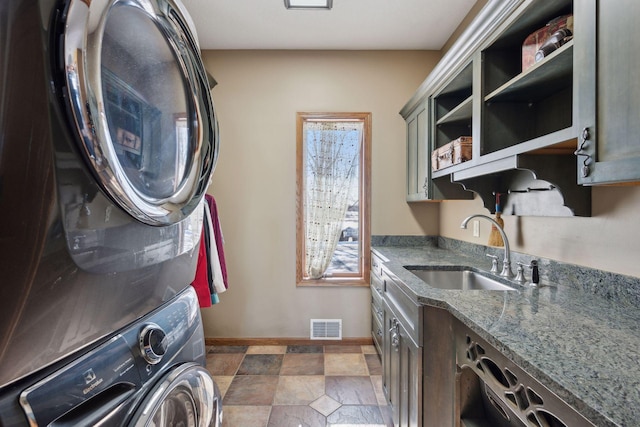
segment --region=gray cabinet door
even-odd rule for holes
[[[393,424],[397,426],[399,421],[398,410],[400,402],[399,374],[399,369],[398,334],[398,325],[397,320],[392,312],[385,305],[384,310],[384,332],[383,355],[383,385],[387,401],[393,407]]]
[[[405,328],[392,311],[385,307],[384,313],[386,334],[383,355],[384,360],[383,383],[388,401],[392,408],[392,416],[395,427],[417,427],[422,426],[422,349],[414,342]]]
[[[422,426],[422,348],[417,346],[413,341],[405,329],[400,324],[399,331],[399,343],[397,348],[399,367],[399,383],[400,401],[397,410],[394,406],[394,414],[398,413],[399,423],[397,424],[401,427],[417,427]]]
[[[437,201],[451,199],[473,199],[473,193],[465,190],[461,185],[453,183],[448,175],[436,180],[432,179],[431,150],[436,148],[430,140],[430,135],[434,133],[433,129],[430,130],[429,126],[436,127],[435,123],[430,121],[430,111],[429,107],[431,99],[419,104],[416,108],[406,119],[407,141],[407,191],[406,198],[407,202],[430,201]]]
[[[371,298],[372,302],[371,307],[372,311],[371,316],[371,331],[374,344],[379,355],[382,357],[382,351],[384,336],[384,318],[382,301],[383,289],[382,281],[378,275],[372,269],[370,278],[371,282]]]
[[[574,0],[575,36],[574,82],[577,107],[576,123],[580,135],[578,143],[578,183],[588,185],[640,181],[640,79],[637,74],[640,69],[640,56],[638,49],[640,30],[637,22],[640,17],[640,3],[636,0]]]
[[[456,425],[454,416],[456,361],[453,328],[453,317],[446,309],[429,306],[424,306],[423,373],[423,427],[432,427],[451,426]]]
[[[407,201],[420,201],[430,199],[426,186],[429,169],[428,159],[430,155],[428,149],[428,142],[426,138],[426,130],[428,122],[428,114],[425,104],[421,104],[406,120],[407,138]]]

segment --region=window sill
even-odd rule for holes
[[[364,278],[347,278],[341,277],[339,278],[330,278],[311,280],[303,280],[297,283],[296,287],[370,287],[369,281]]]

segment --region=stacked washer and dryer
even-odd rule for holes
[[[203,200],[218,154],[218,133],[207,73],[203,66],[193,24],[179,0],[1,0],[0,5],[0,426],[154,425],[219,426],[222,414],[219,392],[205,365],[205,344],[197,297],[190,285],[194,277],[203,218]]]

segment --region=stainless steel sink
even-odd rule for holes
[[[409,271],[424,281],[426,284],[435,288],[450,290],[495,290],[512,291],[517,290],[512,287],[481,273],[471,270],[462,268],[460,269],[428,269],[412,267],[404,267]]]

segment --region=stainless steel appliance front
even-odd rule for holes
[[[190,426],[195,427],[218,426],[222,417],[221,395],[209,372],[204,368],[205,348],[197,298],[194,289],[187,289],[160,309],[142,318],[140,322],[118,332],[103,344],[24,390],[19,396],[20,404],[31,426],[58,425],[88,426],[99,425],[122,426]],[[155,344],[163,346],[163,354],[155,364],[148,364],[137,342],[144,334],[150,324],[158,331],[164,331],[163,339]]]
[[[189,31],[186,16],[177,2],[152,0],[90,2],[71,0],[66,13],[66,29],[62,35],[65,91],[83,153],[95,177],[109,196],[139,221],[152,225],[165,225],[183,220],[193,211],[208,185],[218,146],[216,142],[217,125],[210,96],[207,74],[203,67],[194,35]]]
[[[209,181],[217,156],[217,131],[208,84],[193,29],[177,0],[3,0],[0,4],[0,236],[0,414],[0,425],[20,425],[27,422],[16,398],[17,394],[108,341],[113,334],[130,326],[188,288],[194,276],[202,222],[200,203]],[[152,37],[140,37],[139,27],[148,30]]]

